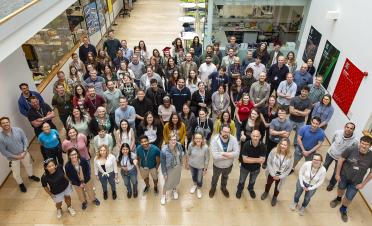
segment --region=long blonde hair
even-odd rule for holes
[[[290,149],[290,140],[287,138],[282,138],[277,145],[274,151],[275,151],[275,154],[280,155],[282,151],[280,145],[283,141],[287,142],[287,149],[285,150],[285,154],[283,154],[289,158],[291,158],[293,154]]]
[[[96,159],[100,159],[102,157],[100,153],[101,148],[105,148],[106,152],[106,154],[105,158],[107,159],[107,158],[109,154],[109,149],[107,145],[103,144],[98,147],[98,152],[96,154]]]

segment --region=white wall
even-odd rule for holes
[[[334,46],[340,50],[340,55],[328,88],[329,94],[333,94],[335,88],[342,68],[346,58],[349,58],[360,70],[369,72],[370,76],[364,78],[355,97],[354,101],[350,109],[349,119],[344,114],[334,101],[333,105],[335,110],[334,115],[330,122],[326,132],[327,137],[330,138],[335,130],[342,128],[344,124],[350,120],[356,124],[356,135],[361,136],[362,131],[365,126],[372,111],[371,97],[372,79],[372,66],[371,62],[372,56],[372,46],[369,44],[372,39],[372,31],[369,29],[367,21],[372,21],[372,15],[370,11],[372,7],[372,1],[366,1],[358,0],[354,1],[346,0],[312,0],[309,12],[297,57],[298,63],[302,62],[302,57],[310,27],[313,26],[322,34],[322,38],[319,47],[315,60],[315,65],[318,66],[326,41],[329,40]],[[372,181],[361,191],[368,202],[372,207]],[[326,19],[326,12],[335,10],[340,11],[340,18],[336,21]]]
[[[0,86],[1,100],[0,117],[5,116],[11,117],[10,118],[13,126],[22,128],[25,132],[29,140],[33,139],[34,134],[33,130],[27,118],[20,114],[17,102],[20,95],[20,91],[18,87],[20,83],[24,82],[29,84],[30,90],[36,90],[32,77],[32,74],[27,64],[25,57],[21,48],[19,48],[10,55],[4,60],[0,64]],[[0,185],[9,173],[8,161],[0,154]]]

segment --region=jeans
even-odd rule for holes
[[[107,184],[109,183],[111,187],[112,191],[116,191],[115,176],[114,172],[109,173],[109,175],[107,176],[103,175],[100,171],[98,174],[98,175],[100,183],[101,183],[103,192],[107,192]]]
[[[249,179],[248,188],[249,191],[253,191],[257,176],[259,175],[260,169],[259,169],[255,171],[250,171],[246,169],[242,166],[240,168],[240,173],[239,182],[237,188],[238,192],[241,192],[244,188],[245,182],[247,178],[248,175],[250,175]]]
[[[196,184],[198,188],[201,188],[202,187],[203,173],[203,169],[199,169],[189,166],[193,182],[195,183],[193,184]]]
[[[45,160],[51,158],[53,158],[56,163],[62,166],[63,166],[64,162],[63,160],[62,153],[60,146],[59,144],[57,147],[51,148],[46,148],[41,145],[41,147],[40,145],[42,155],[44,159]]]
[[[303,186],[302,188],[300,182],[298,179],[296,186],[296,191],[294,197],[294,202],[297,203],[298,203],[301,196],[304,190]],[[315,188],[314,190],[306,191],[305,192],[304,200],[302,204],[302,207],[306,208],[310,201],[312,196],[315,194],[316,190]]]
[[[137,171],[137,170],[134,166],[134,168],[128,171],[121,170],[121,174],[128,193],[133,193],[131,192],[137,193],[138,191]]]
[[[59,117],[65,129],[67,129],[66,124],[67,119],[69,115],[68,114],[66,115],[59,115]]]
[[[235,119],[236,134],[236,136],[239,143],[240,139],[242,128],[241,130],[242,124],[240,123],[236,120]]]
[[[333,187],[335,186],[337,182],[335,178],[335,175],[338,161],[334,159],[327,153],[325,160],[323,164],[323,165],[327,171],[330,165],[331,165],[334,160],[335,162],[335,167],[333,171],[333,172],[329,185],[331,185]]]
[[[297,146],[297,137],[298,131],[301,127],[305,125],[305,122],[295,122],[291,120],[290,121],[292,129],[293,130],[295,131],[294,142],[294,146]]]
[[[226,189],[228,177],[229,174],[231,173],[232,169],[233,166],[231,165],[230,167],[226,168],[219,168],[214,165],[213,166],[213,174],[211,184],[211,188],[214,189],[216,188],[217,184],[218,181],[221,174],[222,174],[221,179],[221,188],[222,188]]]

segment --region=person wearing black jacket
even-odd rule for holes
[[[289,69],[288,68],[285,64],[285,58],[284,56],[280,56],[278,57],[278,61],[277,63],[272,65],[269,70],[267,74],[268,81],[270,84],[270,89],[271,87],[270,94],[272,94],[274,90],[276,91],[281,81],[283,81],[286,79],[286,75],[289,73]]]
[[[150,144],[154,144],[155,145],[160,149],[163,141],[163,126],[161,122],[156,118],[155,118],[153,113],[151,112],[147,112],[144,117],[144,119],[139,125],[137,128],[137,136],[138,138],[142,136],[142,135],[146,135],[148,138]]]
[[[190,107],[192,112],[196,115],[197,115],[200,109],[203,108],[208,108],[211,104],[211,97],[212,95],[210,91],[206,90],[206,86],[205,86],[204,82],[199,82],[198,85],[198,90],[193,93],[192,96],[191,101],[191,105]]]
[[[204,108],[203,108],[199,110],[198,117],[192,122],[191,126],[192,130],[190,130],[194,133],[198,133],[202,134],[206,141],[209,142],[211,136],[213,131],[213,123],[212,119],[208,118],[208,114],[206,109]]]
[[[90,52],[93,53],[94,57],[98,56],[97,55],[97,52],[95,47],[91,44],[90,45],[89,40],[87,36],[86,36],[84,37],[83,38],[83,46],[82,44],[79,48],[79,57],[82,62],[86,62],[87,58],[87,54]]]
[[[135,125],[139,125],[142,120],[143,122],[145,114],[150,111],[150,112],[154,112],[153,105],[151,101],[147,98],[145,96],[145,92],[143,89],[139,89],[137,93],[137,98],[132,101],[131,104],[134,107],[136,115],[135,124]]]
[[[156,79],[151,79],[150,82],[150,88],[147,89],[145,97],[151,101],[153,108],[153,112],[156,117],[158,114],[158,110],[159,106],[163,104],[163,98],[165,97],[166,93],[162,87],[158,85],[158,83]]]
[[[100,201],[96,198],[95,193],[93,189],[94,185],[91,179],[91,172],[89,163],[86,159],[82,158],[76,148],[72,148],[68,150],[68,157],[69,161],[65,164],[65,171],[67,176],[74,188],[77,194],[82,205],[82,209],[85,210],[88,204],[88,201],[93,202],[96,206],[100,206]]]

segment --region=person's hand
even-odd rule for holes
[[[341,178],[339,174],[336,174],[335,177],[336,181],[339,182],[341,181]]]
[[[246,136],[245,135],[241,135],[241,141],[245,142],[244,141],[246,140]]]
[[[305,151],[301,152],[303,153],[304,157],[307,157],[310,153],[311,152]]]
[[[82,188],[86,187],[85,186],[85,183],[81,183],[80,186]]]
[[[207,169],[204,169],[203,171],[203,175],[206,175],[207,171]]]
[[[133,163],[136,167],[138,164],[138,160],[136,158],[134,161],[133,159]]]
[[[306,187],[305,186],[304,191],[308,192],[306,191],[308,191],[310,190]]]
[[[359,190],[364,188],[364,184],[362,183],[358,184],[357,183],[356,188]]]
[[[262,164],[265,162],[265,159],[261,157],[260,159],[259,157],[259,163]]]
[[[185,169],[188,170],[190,169],[188,164],[185,164]]]
[[[287,137],[289,137],[289,132],[285,131],[280,131],[282,132],[282,136]]]
[[[99,176],[97,174],[96,179],[99,180]]]

